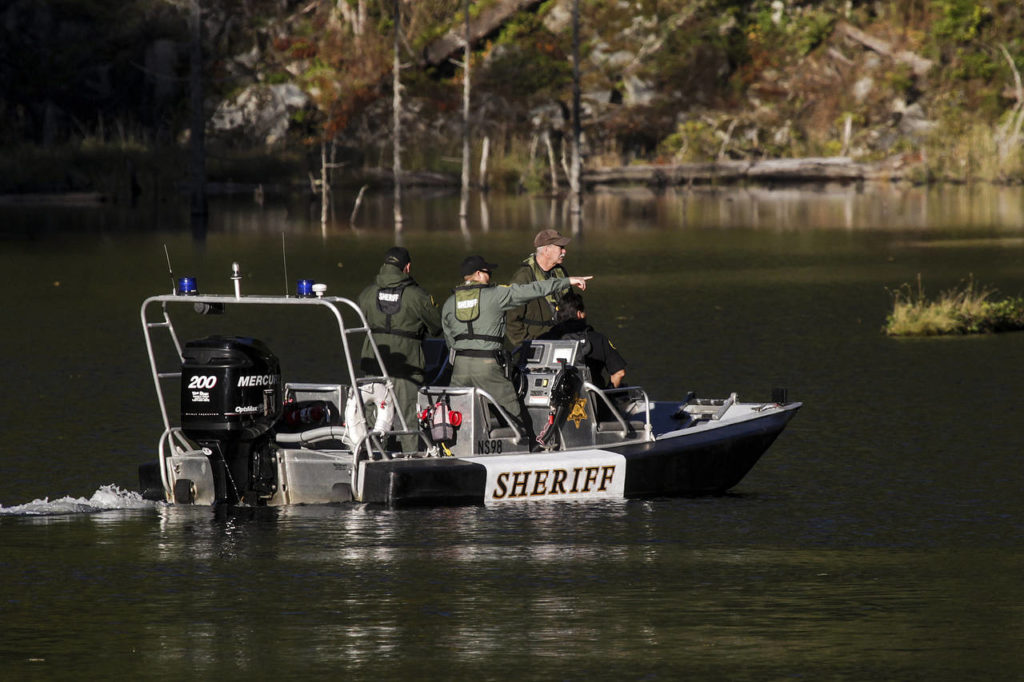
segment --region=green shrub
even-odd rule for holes
[[[717,156],[720,144],[715,135],[714,127],[700,120],[689,120],[678,125],[676,132],[668,136],[659,144],[659,155],[671,157],[675,162],[700,162],[714,160]]]
[[[940,14],[933,27],[935,37],[950,39],[957,42],[966,43],[977,39],[984,25],[988,23],[992,18],[991,10],[981,3],[974,0],[935,0],[933,4]]]
[[[893,311],[888,315],[884,329],[885,333],[892,336],[916,336],[973,334],[1018,330],[1024,329],[1024,298],[1016,297],[995,301],[989,300],[996,290],[977,287],[971,276],[959,287],[942,292],[937,299],[928,301],[918,274],[916,291],[907,283],[893,293]]]

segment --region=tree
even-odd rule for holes
[[[461,188],[459,216],[464,221],[468,215],[468,207],[470,176],[471,150],[471,133],[470,112],[471,92],[470,61],[471,61],[469,0],[463,0],[463,10],[465,22],[464,43],[463,86],[463,127]]]
[[[569,177],[570,189],[570,214],[577,215],[581,213],[582,196],[581,187],[581,152],[580,148],[581,128],[581,101],[579,60],[580,62],[579,13],[579,0],[574,0],[573,8],[572,39],[573,86],[572,91],[572,159]]]
[[[402,103],[400,74],[401,66],[399,50],[401,33],[401,13],[400,0],[394,0],[393,79],[393,167],[394,189],[394,222],[395,232],[402,231],[403,217],[401,207],[401,177],[402,173],[401,162],[401,107]]]
[[[190,194],[190,209],[192,216],[205,216],[207,212],[207,201],[205,183],[205,127],[206,119],[203,108],[203,86],[202,79],[203,67],[202,44],[202,12],[200,0],[190,0],[190,97],[191,101],[190,166],[191,183]]]

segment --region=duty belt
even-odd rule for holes
[[[371,331],[376,334],[387,334],[409,338],[417,340],[422,340],[423,336],[422,333],[416,333],[398,329],[393,329],[382,327],[371,327]]]
[[[498,359],[502,352],[501,350],[487,350],[469,349],[463,350],[455,349],[456,356],[483,358]]]

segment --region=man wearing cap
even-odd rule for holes
[[[513,385],[503,370],[504,340],[506,323],[504,312],[533,300],[576,285],[582,292],[591,277],[555,277],[527,283],[495,286],[490,283],[492,270],[497,267],[477,254],[463,260],[461,267],[463,284],[455,288],[442,307],[442,326],[449,348],[456,351],[451,382],[452,386],[473,386],[487,391],[514,420],[521,433],[529,427],[529,421]]]
[[[416,396],[418,389],[424,382],[424,355],[421,342],[424,337],[437,335],[441,332],[440,313],[431,296],[417,284],[410,274],[411,259],[407,249],[395,246],[387,251],[374,284],[367,287],[359,296],[358,303],[367,320],[388,374],[393,379],[397,405],[410,429],[416,429]],[[362,348],[361,367],[364,372],[373,375],[381,374],[368,337]],[[402,450],[408,452],[418,450],[418,435],[400,436]]]
[[[537,233],[534,240],[535,252],[525,259],[509,280],[511,284],[519,284],[556,278],[565,278],[569,276],[562,264],[566,254],[566,246],[571,240],[552,229],[546,229]],[[508,312],[506,316],[506,333],[513,346],[517,346],[525,340],[536,338],[550,329],[554,324],[553,319],[559,298],[568,291],[568,287],[561,287],[555,291],[527,303]]]

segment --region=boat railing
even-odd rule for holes
[[[722,399],[695,398],[688,402],[682,409],[689,414],[694,422],[707,421],[715,421],[720,420],[731,407],[738,402],[738,396],[734,391],[728,398]]]
[[[621,428],[620,430],[624,438],[628,436],[633,427],[617,405],[613,401],[611,396],[622,394],[634,394],[642,398],[644,406],[644,422],[643,427],[646,440],[654,440],[650,412],[650,400],[645,390],[635,386],[603,389],[588,381],[583,381],[583,388],[593,395],[599,397]]]
[[[194,448],[192,443],[186,438],[180,427],[169,427],[163,432],[160,438],[158,446],[158,462],[162,483],[165,491],[172,489],[168,479],[167,462],[167,447],[176,450],[174,454],[183,455],[192,455],[197,456],[206,454],[203,450]]]
[[[203,294],[195,295],[167,294],[150,297],[142,302],[140,313],[151,369],[165,431],[172,427],[164,391],[163,382],[170,379],[180,380],[182,371],[161,371],[154,348],[152,329],[167,329],[179,362],[183,361],[182,346],[168,311],[168,303],[192,305],[197,311],[208,310],[223,311],[228,305],[307,306],[318,306],[327,309],[335,319],[338,327],[349,384],[355,386],[376,381],[384,384],[391,399],[395,399],[393,385],[365,316],[355,302],[347,298],[320,296],[309,298],[281,296],[241,296],[236,292],[236,296]],[[358,377],[349,340],[350,334],[365,334],[382,374],[374,377]],[[342,312],[343,308],[347,310],[357,319],[356,324],[347,327]],[[409,427],[401,411],[395,411],[402,432],[408,431]],[[160,315],[154,320],[148,308],[154,304],[160,304]],[[364,421],[366,416],[364,407],[360,399],[358,409]]]

